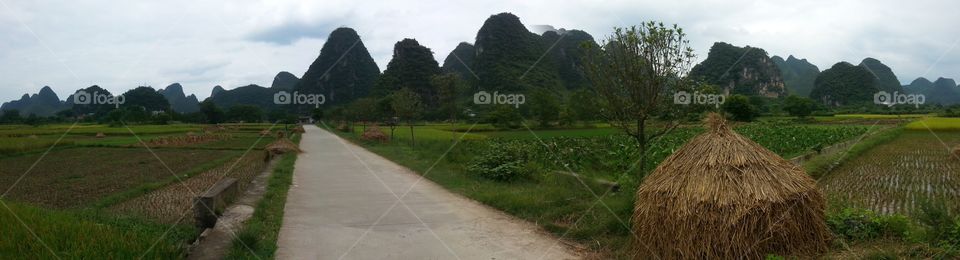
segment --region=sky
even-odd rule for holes
[[[393,44],[404,38],[414,38],[431,49],[440,63],[459,42],[473,42],[477,31],[490,15],[507,12],[517,15],[526,26],[551,25],[557,28],[585,30],[601,42],[616,27],[629,26],[652,20],[679,25],[687,34],[699,60],[705,59],[710,46],[717,41],[762,48],[771,55],[803,57],[823,70],[843,60],[857,65],[865,57],[877,58],[892,68],[904,85],[921,76],[933,80],[939,77],[960,79],[960,27],[956,18],[960,11],[960,1],[845,1],[841,0],[785,1],[709,0],[687,1],[551,1],[547,0],[437,1],[342,1],[338,0],[222,1],[191,0],[147,1],[100,1],[0,0],[0,102],[16,99],[26,93],[36,93],[42,86],[51,86],[63,100],[75,90],[95,84],[117,93],[142,85],[162,88],[174,82],[182,83],[185,92],[205,99],[216,84],[229,89],[250,84],[269,86],[277,72],[286,70],[300,77],[317,56],[328,34],[336,28],[344,26],[356,29],[382,71],[391,57]]]

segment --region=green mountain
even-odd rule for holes
[[[173,110],[180,113],[191,113],[199,111],[199,102],[196,96],[192,94],[190,96],[186,96],[180,83],[173,83],[165,88],[157,91],[166,98]]]
[[[425,105],[430,106],[436,105],[437,101],[437,92],[432,86],[430,81],[432,77],[441,73],[441,70],[430,49],[421,45],[414,39],[403,39],[395,44],[392,58],[388,64],[387,68],[377,81],[373,93],[376,95],[384,96],[404,88],[412,90],[420,96],[421,100]]]
[[[272,89],[292,90],[296,86],[300,79],[294,75],[286,71],[281,71],[275,76],[271,86]]]
[[[890,68],[876,59],[867,57],[858,65],[868,69],[869,72],[873,75],[879,89],[885,91],[892,93],[893,92],[903,92],[903,89],[899,80]]]
[[[933,86],[933,82],[932,82],[927,79],[923,77],[919,77],[906,86],[904,86],[904,90],[908,93],[917,94],[921,94],[928,93]]]
[[[151,87],[145,86],[142,86],[129,90],[121,95],[124,97],[125,102],[119,106],[124,107],[142,107],[148,111],[169,111],[171,107],[169,101],[160,93]]]
[[[599,48],[591,35],[583,31],[577,30],[567,30],[561,29],[554,31],[547,31],[543,33],[541,38],[543,43],[547,46],[554,46],[550,51],[550,58],[552,58],[562,82],[567,89],[576,89],[588,86],[589,84],[581,68],[581,63],[585,54],[580,45],[586,44],[593,45],[594,49],[599,49]]]
[[[817,100],[826,105],[837,106],[861,104],[872,103],[874,94],[880,90],[875,76],[865,66],[855,66],[846,62],[839,62],[829,69],[822,71],[817,78],[813,89],[810,95],[812,99]]]
[[[102,88],[97,85],[92,85],[92,86],[78,90],[68,97],[65,102],[65,106],[73,110],[75,114],[81,115],[90,114],[105,114],[114,109],[115,105],[103,104],[74,104],[76,92],[83,91],[91,95],[95,95],[112,96],[113,94],[107,90]]]
[[[257,106],[265,110],[271,110],[277,106],[274,104],[273,95],[281,90],[268,88],[253,84],[232,89],[219,92],[207,99],[223,109],[227,109],[236,105],[252,105]]]
[[[317,93],[324,94],[328,105],[333,105],[347,103],[357,98],[367,96],[380,74],[379,69],[355,30],[344,27],[332,31],[321,49],[320,54],[310,66],[296,86],[296,90],[306,93]]]
[[[456,47],[444,60],[441,70],[445,73],[454,73],[460,76],[461,79],[466,80],[474,80],[475,78],[467,65],[472,64],[474,61],[476,50],[472,44],[465,42],[461,42]]]
[[[816,78],[820,72],[818,67],[810,63],[805,59],[798,59],[791,55],[785,60],[778,56],[771,57],[771,59],[777,66],[780,71],[784,81],[784,84],[789,93],[805,97],[808,97],[814,85]]]
[[[783,79],[778,68],[763,49],[747,46],[742,48],[723,42],[717,42],[711,47],[707,58],[702,62],[691,69],[690,76],[703,82],[721,87],[726,92],[733,94],[739,94],[772,97],[784,96],[787,92],[785,88]]]
[[[475,42],[476,56],[471,67],[478,76],[477,87],[489,91],[525,92],[534,88],[540,88],[555,89],[562,86],[553,59],[540,59],[546,54],[549,47],[542,41],[541,37],[528,31],[516,15],[508,13],[501,13],[492,16],[487,19],[477,33]]]
[[[222,86],[218,85],[212,89],[210,97],[216,96],[217,95],[226,91]]]
[[[932,83],[932,85],[928,91],[924,93],[927,103],[932,103],[946,105],[950,105],[960,103],[960,91],[958,91],[957,83],[953,79],[941,77]]]
[[[22,116],[27,116],[33,114],[39,116],[51,116],[64,109],[68,108],[63,101],[61,101],[56,93],[48,86],[44,86],[38,93],[33,95],[25,94],[18,100],[15,100],[3,103],[0,107],[0,111],[11,110],[18,110]]]

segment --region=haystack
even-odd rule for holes
[[[260,130],[259,135],[263,137],[268,136],[270,135],[270,131],[269,129],[265,129],[261,131]]]
[[[107,136],[102,132],[98,132],[95,137],[98,138],[104,138]]]
[[[272,154],[283,154],[289,152],[298,152],[296,153],[302,152],[298,147],[298,145],[294,143],[290,140],[286,138],[281,138],[267,145],[265,149]]]
[[[387,135],[380,129],[378,125],[374,124],[367,128],[361,135],[361,139],[369,141],[377,141],[381,143],[386,143],[389,139]]]
[[[732,131],[721,116],[712,113],[707,120],[709,130],[691,140],[665,160],[647,177],[639,188],[632,222],[636,237],[634,245],[636,259],[763,259],[768,253],[811,258],[826,251],[830,234],[824,220],[825,201],[815,182],[802,169],[750,140]]]

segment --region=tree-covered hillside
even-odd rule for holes
[[[701,63],[693,67],[690,73],[691,78],[710,84],[719,86],[731,94],[738,94],[771,97],[781,97],[787,93],[785,88],[783,79],[778,68],[763,49],[747,46],[742,48],[723,42],[717,42],[711,47],[707,58]]]
[[[820,73],[815,82],[815,86],[810,95],[811,98],[827,105],[834,106],[839,106],[859,104],[867,104],[873,102],[873,95],[879,91],[878,83],[875,79],[875,76],[862,66],[855,66],[847,62],[839,62],[830,68]]]
[[[805,59],[798,59],[791,55],[785,60],[778,56],[775,56],[771,58],[780,70],[784,81],[784,85],[790,94],[808,97],[814,85],[814,83],[820,71],[818,67],[812,64]]]

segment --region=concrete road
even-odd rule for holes
[[[308,126],[299,147],[305,151],[297,160],[292,186],[289,191],[281,230],[279,236],[277,258],[284,259],[578,259],[577,254],[567,246],[534,225],[452,193],[407,169],[314,126]]]

